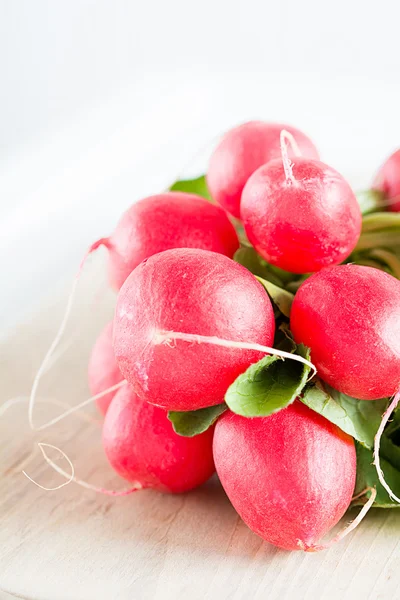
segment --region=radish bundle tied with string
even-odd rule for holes
[[[64,480],[53,489],[28,479],[43,489],[53,491],[73,482],[84,488],[107,495],[122,496],[147,488],[178,494],[202,485],[216,470],[229,498],[247,525],[271,544],[294,550],[319,551],[339,541],[359,524],[371,506],[394,506],[400,495],[400,469],[395,491],[384,478],[388,444],[396,445],[397,421],[389,422],[400,400],[400,286],[400,225],[396,211],[396,176],[392,157],[381,171],[372,190],[358,197],[338,171],[320,161],[316,148],[307,136],[291,127],[257,121],[244,124],[226,133],[213,153],[206,177],[174,182],[172,191],[162,192],[133,204],[124,214],[112,235],[91,244],[75,279],[60,328],[34,380],[27,408],[31,430],[43,431],[95,401],[103,416],[103,448],[112,468],[131,485],[119,491],[95,486],[78,478],[70,458],[60,449],[67,471],[50,459],[46,449],[58,450],[54,445],[38,442],[43,458]],[[104,325],[89,361],[89,385],[93,396],[39,426],[34,416],[40,381],[49,368],[66,329],[85,259],[102,245],[109,252],[109,282],[118,292],[114,321]],[[328,542],[320,542],[353,503],[364,505],[358,517]]]

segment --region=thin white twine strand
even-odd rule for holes
[[[307,552],[316,552],[327,549],[340,541],[345,537],[359,525],[371,508],[376,498],[377,492],[375,488],[368,487],[352,499],[352,500],[356,499],[369,492],[371,493],[370,497],[356,518],[351,522],[341,531],[328,542],[324,544],[313,544],[309,546],[302,541],[298,539],[298,547]]]
[[[190,334],[181,332],[167,331],[160,331],[155,335],[154,342],[156,344],[169,344],[175,340],[180,340],[199,344],[204,343],[229,348],[235,348],[239,349],[259,351],[265,354],[269,354],[296,361],[308,366],[308,367],[314,371],[313,376],[318,372],[314,364],[301,356],[280,350],[255,343],[241,342],[223,339],[216,336],[207,336],[195,334]]]
[[[28,416],[29,424],[32,430],[35,430],[33,419],[33,411],[39,384],[42,377],[48,368],[48,364],[65,331],[72,308],[75,295],[79,279],[77,274],[74,279],[72,287],[69,295],[65,312],[61,323],[57,333],[38,370],[34,379],[30,396],[28,411]]]
[[[66,309],[57,333],[40,366],[34,378],[29,401],[28,412],[28,419],[31,430],[36,430],[33,420],[33,413],[38,387],[42,377],[49,368],[50,362],[53,358],[54,353],[59,344],[64,333],[70,316],[80,276],[88,256],[94,251],[102,245],[110,248],[110,243],[108,238],[100,238],[89,247],[82,260],[77,273],[74,278],[72,286],[67,301]]]
[[[380,463],[380,455],[379,457],[380,445],[381,439],[386,425],[389,419],[397,407],[400,401],[400,389],[393,399],[383,416],[381,422],[374,440],[374,462],[378,476],[378,478],[381,484],[387,492],[390,498],[400,503],[400,498],[396,496],[389,486],[385,480],[383,472]]]
[[[66,309],[58,331],[37,372],[34,379],[30,396],[28,411],[28,419],[31,430],[38,430],[35,426],[33,420],[33,414],[38,388],[42,377],[50,367],[50,361],[65,331],[69,319],[73,304],[80,275],[86,260],[89,255],[101,245],[110,246],[110,242],[108,238],[101,238],[92,244],[84,256],[77,274],[74,279],[70,293],[68,297]],[[182,170],[184,171],[209,145],[221,136],[220,134],[207,142],[186,164]],[[169,188],[174,182],[167,187]]]
[[[46,429],[59,422],[70,415],[76,412],[111,392],[116,391],[127,384],[127,380],[122,380],[122,381],[93,396],[92,396],[79,404],[70,408],[60,415],[52,419],[39,427],[35,427],[34,431],[42,431]]]
[[[55,470],[59,474],[67,480],[56,487],[50,488],[41,485],[32,478],[23,470],[23,474],[34,484],[41,489],[48,491],[55,491],[73,482],[86,489],[108,496],[116,497],[129,495],[144,488],[143,484],[136,482],[132,487],[118,491],[119,490],[110,490],[90,484],[76,477],[74,466],[66,454],[59,448],[50,444],[38,443],[38,445],[47,464]],[[69,474],[50,459],[45,451],[42,447],[48,447],[58,451],[68,463],[71,469],[71,473]]]
[[[283,164],[285,175],[287,182],[292,184],[296,183],[293,173],[292,167],[293,167],[288,155],[288,148],[287,144],[289,141],[294,152],[295,156],[302,156],[298,145],[295,139],[291,133],[284,129],[280,133],[280,142],[281,152]]]
[[[18,397],[11,398],[3,402],[0,407],[0,419],[12,406],[23,403],[28,403],[30,399],[29,396],[16,396]],[[47,399],[39,398],[36,402],[44,404],[48,404],[75,411],[75,407],[72,407],[68,404],[64,402],[54,399]],[[82,419],[93,424],[97,424],[102,421],[92,418],[90,415],[83,412],[79,412],[79,407],[77,407],[77,415]]]
[[[74,467],[71,461],[65,453],[59,448],[53,445],[41,442],[39,441],[38,446],[41,451],[43,456],[47,463],[48,458],[43,448],[48,447],[53,449],[59,452],[62,456],[68,463],[71,469],[71,474],[66,476],[67,480],[57,486],[53,487],[49,487],[43,486],[30,477],[24,470],[22,472],[25,477],[38,487],[43,490],[48,491],[55,491],[60,489],[64,487],[70,483],[74,479],[75,473]]]
[[[48,362],[47,367],[44,372],[45,373],[50,370],[50,368],[56,364],[59,360],[67,351],[71,347],[75,340],[78,336],[78,332],[76,329],[71,335],[64,343],[59,345]]]

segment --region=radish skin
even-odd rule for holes
[[[201,434],[194,437],[184,437],[175,433],[166,411],[142,400],[127,386],[119,391],[112,401],[105,417],[103,428],[103,444],[106,455],[113,469],[123,478],[133,482],[140,482],[143,488],[152,488],[163,492],[180,493],[188,491],[202,484],[209,479],[215,470],[212,451],[213,427]]]
[[[340,520],[350,504],[355,484],[356,468],[356,455],[353,439],[323,417],[296,400],[292,405],[265,418],[246,418],[227,411],[216,423],[214,438],[214,457],[217,473],[231,502],[246,524],[258,535],[270,543],[288,550],[311,549]]]
[[[248,180],[243,190],[241,204],[241,216],[247,237],[262,257],[271,264],[293,273],[305,273],[314,272],[331,265],[340,263],[350,255],[356,245],[361,233],[361,212],[356,198],[349,185],[337,171],[319,161],[296,157],[288,162],[285,145],[282,144],[284,160],[278,159],[260,167]]]
[[[97,339],[92,350],[88,366],[88,381],[91,394],[94,396],[118,383],[124,379],[119,369],[115,359],[112,343],[112,335],[113,323],[109,322],[105,327]],[[114,391],[96,400],[97,407],[104,416],[116,392]]]
[[[143,259],[169,248],[186,247],[202,248],[232,257],[240,245],[235,229],[222,209],[196,195],[179,192],[166,192],[143,200],[133,205],[123,216],[112,236],[95,241],[88,249],[83,258],[72,285],[63,317],[56,335],[41,364],[34,378],[29,401],[28,418],[31,429],[35,430],[34,417],[34,407],[40,382],[49,365],[66,329],[71,312],[80,277],[88,257],[102,245],[109,250],[109,278],[114,288],[119,289],[129,274]]]
[[[315,159],[319,158],[317,150],[312,142],[305,134],[293,127],[286,125],[256,121],[251,121],[234,128],[227,132],[213,153],[210,160],[207,175],[207,183],[212,197],[226,210],[236,218],[240,218],[240,202],[243,189],[250,176],[262,165],[281,156],[280,137],[282,129],[290,133],[294,138],[302,155]],[[289,147],[289,158],[295,157],[295,152]]]
[[[400,149],[398,149],[390,156],[380,168],[373,183],[373,189],[383,192],[388,202],[388,209],[395,212],[400,212]]]
[[[318,552],[329,548],[343,539],[357,527],[372,507],[376,499],[377,493],[376,488],[368,487],[351,499],[353,501],[369,493],[370,495],[363,507],[355,519],[348,524],[345,528],[341,530],[330,540],[324,543],[319,543],[308,546],[305,545],[299,540],[299,547],[306,552]]]
[[[383,271],[369,267],[349,264],[329,268],[311,276],[300,287],[293,301],[291,312],[291,327],[296,343],[305,343],[311,350],[311,356],[321,378],[333,387],[350,396],[364,400],[373,400],[393,396],[400,387],[400,281]]]
[[[161,333],[177,332],[270,346],[273,342],[275,326],[273,310],[268,296],[262,286],[248,270],[223,255],[196,249],[173,249],[156,255],[141,263],[128,278],[119,293],[114,320],[114,352],[121,372],[140,398],[169,410],[195,410],[222,402],[227,388],[249,365],[261,359],[265,353],[259,350],[226,347],[176,339],[167,344]]]
[[[166,192],[143,199],[134,204],[124,213],[114,232],[108,240],[109,258],[109,276],[112,287],[119,290],[130,273],[145,259],[159,252],[174,248],[199,248],[223,254],[232,258],[239,246],[237,234],[226,214],[221,208],[194,194],[179,192]]]

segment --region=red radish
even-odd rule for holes
[[[89,387],[92,395],[94,396],[123,380],[123,377],[119,369],[115,359],[112,343],[112,333],[113,325],[111,321],[102,331],[96,341],[90,356],[88,368],[88,375]],[[110,403],[116,392],[116,390],[96,400],[96,404],[100,412],[105,415]]]
[[[143,260],[156,253],[172,248],[190,247],[208,250],[232,257],[239,245],[236,231],[223,210],[196,195],[179,192],[166,192],[145,199],[135,204],[124,214],[115,231],[109,238],[102,238],[93,243],[86,252],[74,281],[68,300],[66,310],[58,331],[34,379],[30,396],[28,415],[30,427],[35,430],[33,414],[38,387],[50,360],[63,335],[69,318],[82,269],[89,255],[102,245],[109,249],[109,277],[113,286],[118,290],[129,274]]]
[[[263,351],[233,347],[236,343],[248,342],[270,346],[273,342],[275,325],[272,305],[264,289],[248,270],[223,255],[196,249],[173,249],[158,254],[142,262],[131,274],[119,292],[114,321],[114,349],[117,362],[123,375],[141,398],[170,410],[193,410],[221,403],[228,387],[250,364],[262,358]],[[208,336],[213,345],[182,339],[181,335]]]
[[[355,484],[356,468],[356,455],[353,439],[323,417],[297,401],[285,409],[264,418],[246,418],[227,411],[216,424],[214,439],[214,457],[217,473],[231,502],[246,524],[257,534],[270,543],[288,550],[311,549],[341,518],[350,504]]]
[[[322,379],[338,390],[358,399],[371,400],[387,397],[397,392],[400,387],[400,281],[380,270],[369,267],[349,264],[330,268],[313,275],[304,282],[295,296],[291,311],[291,328],[296,342],[301,342],[311,348],[312,359]]]
[[[379,191],[383,192],[388,201],[388,208],[393,211],[398,212],[400,211],[400,149],[399,149],[393,153],[380,168],[373,184],[373,188]]]
[[[131,271],[145,259],[157,253],[168,249],[186,247],[208,250],[223,254],[232,258],[239,245],[237,235],[225,212],[219,207],[196,195],[180,192],[166,192],[143,199],[134,204],[125,212],[112,235],[103,242],[109,250],[109,277],[113,287],[119,289]]]
[[[129,387],[125,386],[117,392],[107,412],[103,427],[103,446],[110,464],[121,477],[133,482],[138,482],[145,488],[151,488],[161,491],[176,493],[186,492],[200,485],[210,478],[215,470],[212,451],[213,427],[203,433],[194,437],[184,437],[175,433],[165,411],[139,399]]]
[[[261,167],[250,177],[243,191],[241,205],[241,216],[247,237],[259,253],[266,261],[287,271],[295,273],[305,273],[318,271],[323,268],[341,262],[348,257],[356,245],[361,231],[361,212],[356,197],[348,184],[338,172],[320,161],[299,157],[294,158],[291,163],[285,155],[283,160],[277,159]]]
[[[262,165],[281,156],[280,141],[280,134],[283,128],[293,135],[302,154],[311,158],[318,159],[319,155],[313,143],[305,134],[291,126],[273,123],[268,123],[260,121],[251,121],[234,128],[226,133],[210,159],[207,176],[207,182],[211,195],[218,203],[235,217],[240,218],[240,203],[242,191],[249,177]],[[290,157],[295,155],[290,150]]]

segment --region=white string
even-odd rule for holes
[[[78,335],[78,331],[76,329],[71,335],[64,343],[59,345],[48,362],[47,367],[44,372],[45,373],[50,370],[51,367],[55,365],[58,361],[72,345]]]
[[[280,142],[281,152],[283,164],[285,175],[287,182],[292,184],[296,183],[293,173],[292,164],[290,160],[288,155],[288,151],[287,142],[291,144],[295,156],[301,156],[301,152],[297,143],[295,139],[291,133],[284,129],[280,133]]]
[[[284,129],[281,132],[280,137],[281,143],[282,145],[282,139],[285,140],[285,139],[291,144],[293,152],[294,153],[296,157],[301,157],[302,153],[293,135],[288,131]]]
[[[134,492],[145,488],[140,482],[136,482],[132,487],[118,491],[110,490],[92,485],[76,477],[75,476],[75,471],[72,463],[65,453],[58,448],[49,444],[38,443],[39,446],[42,452],[44,458],[48,465],[52,467],[56,472],[64,477],[67,481],[60,485],[54,488],[47,488],[39,484],[35,481],[24,471],[23,472],[26,477],[33,483],[42,489],[48,491],[53,491],[65,486],[72,482],[84,488],[104,495],[116,497],[129,495]],[[59,451],[67,461],[71,468],[71,474],[69,474],[50,459],[43,449],[43,446],[50,447]]]
[[[29,401],[29,396],[19,396],[12,398],[8,399],[0,405],[0,419],[12,406],[26,402],[27,404]],[[59,400],[53,399],[46,399],[38,398],[36,402],[45,404],[49,404],[70,410],[73,412],[75,411],[75,407],[72,407],[68,404]],[[88,414],[79,412],[79,407],[76,407],[77,414],[83,419],[91,423],[96,424],[100,423],[102,421],[94,419]]]
[[[122,380],[122,381],[91,397],[77,405],[70,408],[66,411],[60,415],[54,418],[42,425],[33,429],[36,431],[41,431],[59,422],[65,418],[88,405],[101,398],[109,393],[117,390],[127,384],[127,380]]]
[[[49,349],[46,354],[40,367],[34,379],[30,396],[28,411],[28,416],[29,424],[32,430],[36,430],[33,421],[33,412],[37,391],[41,378],[48,368],[48,364],[64,333],[71,311],[79,279],[76,275],[68,298],[66,310],[58,331]]]
[[[376,498],[377,492],[375,488],[368,487],[352,499],[353,500],[358,498],[370,491],[371,493],[370,497],[356,518],[351,522],[331,540],[324,544],[315,544],[307,545],[302,540],[298,540],[298,546],[303,550],[307,552],[317,552],[328,548],[340,541],[356,528],[364,518],[372,506]]]
[[[216,336],[207,336],[195,334],[190,334],[181,332],[167,331],[158,331],[154,338],[154,343],[157,344],[169,343],[174,340],[179,340],[196,343],[203,343],[230,348],[259,351],[266,354],[276,355],[284,359],[285,358],[299,362],[309,367],[314,371],[313,376],[318,372],[314,364],[301,356],[280,350],[255,343],[241,342],[223,339]]]
[[[390,498],[400,503],[400,498],[396,496],[389,486],[385,480],[383,472],[381,468],[379,452],[380,448],[380,442],[386,425],[389,419],[397,407],[400,401],[400,390],[394,397],[392,401],[383,416],[381,422],[374,440],[374,462],[378,476],[378,478],[381,484],[387,492]]]
[[[102,245],[110,248],[110,242],[108,238],[100,238],[89,247],[82,260],[77,274],[74,278],[72,286],[67,301],[66,309],[57,333],[40,366],[34,378],[29,401],[28,412],[28,419],[31,430],[35,430],[33,419],[33,413],[38,387],[42,377],[49,368],[50,361],[52,360],[54,353],[59,344],[64,333],[69,319],[81,273],[88,256]]]
[[[55,487],[50,488],[41,485],[34,480],[24,471],[22,471],[25,477],[41,489],[47,491],[55,491],[69,484],[74,478],[75,472],[74,467],[71,461],[65,453],[59,448],[53,445],[41,442],[37,443],[41,451],[43,456],[47,463],[48,459],[43,447],[48,447],[53,449],[59,452],[68,463],[71,468],[71,475],[66,474],[67,480],[61,484]]]

